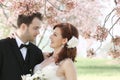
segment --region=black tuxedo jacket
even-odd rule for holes
[[[28,52],[26,56],[26,59],[24,60],[20,51],[18,47],[15,39],[13,39],[8,38],[0,40],[0,80],[21,80],[21,75],[23,75],[31,73],[31,72],[36,64],[37,64],[43,61],[43,57],[42,52],[38,47],[31,43],[30,44],[29,49],[28,47]]]

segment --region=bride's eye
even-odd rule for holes
[[[57,34],[53,33],[54,36],[57,36]]]

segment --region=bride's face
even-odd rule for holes
[[[67,40],[62,37],[62,33],[60,28],[56,27],[54,30],[53,34],[50,36],[51,43],[50,46],[51,48],[56,49],[60,48],[61,46],[65,44],[65,40]]]

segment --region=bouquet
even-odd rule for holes
[[[47,80],[47,78],[46,78],[44,73],[43,72],[39,70],[40,71],[38,71],[34,74],[33,75],[29,74],[24,75],[20,76],[22,77],[22,80]]]

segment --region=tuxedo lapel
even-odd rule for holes
[[[29,47],[27,49],[27,53],[26,57],[25,62],[29,63],[29,68],[33,68],[31,67],[34,62],[33,57],[34,52],[33,51],[32,45],[29,44]],[[33,61],[33,62],[32,63],[32,61]]]
[[[12,50],[14,55],[15,55],[16,59],[17,60],[21,70],[23,70],[24,66],[23,68],[24,62],[24,60],[20,51],[18,47],[15,39],[11,39],[11,44],[9,45],[13,45],[12,46],[11,50],[12,48],[11,52]]]
[[[31,67],[34,62],[34,55],[35,51],[34,53],[34,48],[31,44],[30,42],[28,49],[28,51],[26,52],[28,52],[26,56],[26,60],[30,59],[29,60],[30,65]]]
[[[29,45],[29,47],[28,48],[26,57],[25,62],[30,65],[28,65],[30,73],[33,74],[33,69],[35,65],[36,64],[34,60],[35,60],[36,57],[34,57],[34,52],[35,54],[34,49],[33,44],[32,46],[30,42]]]
[[[30,55],[30,49],[28,45],[27,50],[25,61],[29,61]]]

